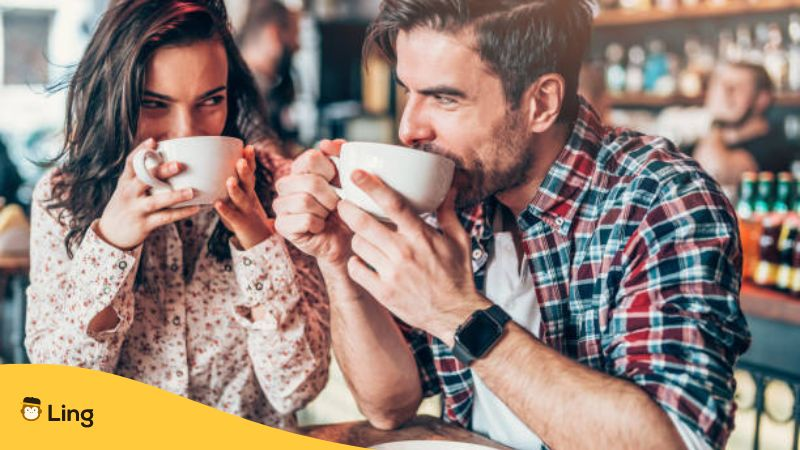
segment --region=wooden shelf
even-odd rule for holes
[[[750,4],[744,1],[732,1],[732,3],[721,5],[702,4],[692,7],[680,7],[674,10],[649,9],[645,10],[612,10],[602,11],[593,23],[596,28],[602,28],[626,26],[659,23],[680,20],[694,20],[708,18],[718,18],[745,15],[788,12],[800,8],[800,0],[762,0],[755,4]]]
[[[674,96],[664,97],[647,94],[622,94],[610,96],[610,102],[612,107],[635,107],[660,108],[672,106],[701,106],[703,103],[703,97],[694,97]],[[783,107],[800,107],[800,93],[781,93],[776,96],[775,105]]]
[[[800,299],[772,290],[763,288],[744,282],[741,291],[740,299],[742,310],[748,315],[791,324],[800,326]]]

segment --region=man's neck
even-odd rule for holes
[[[538,135],[534,140],[529,151],[535,152],[531,166],[528,171],[525,182],[518,186],[496,194],[497,199],[517,216],[530,204],[552,166],[565,146],[571,130],[571,126],[558,123],[551,130],[544,134]]]

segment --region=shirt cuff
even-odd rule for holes
[[[66,297],[64,312],[68,321],[77,325],[81,331],[97,339],[115,334],[121,329],[129,326],[133,319],[134,310],[133,305],[134,300],[132,295],[118,295],[131,282],[131,274],[135,271],[141,252],[141,245],[129,251],[123,251],[109,244],[100,237],[95,230],[96,220],[88,229],[72,261],[74,286],[74,294]],[[103,310],[111,305],[120,320],[114,329],[93,334],[88,332],[89,323]]]
[[[667,414],[675,426],[687,450],[713,450],[712,446],[707,442],[703,434],[693,429],[676,415],[668,412]]]
[[[234,270],[237,282],[244,295],[238,297],[233,303],[234,315],[239,323],[249,329],[275,330],[285,319],[287,314],[296,304],[300,296],[297,290],[295,268],[288,248],[283,238],[275,234],[247,250],[240,250],[231,241],[230,246]],[[262,320],[252,320],[252,308],[262,306],[266,313]]]

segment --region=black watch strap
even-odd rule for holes
[[[493,347],[502,336],[505,326],[512,318],[498,305],[494,305],[484,310],[477,310],[456,330],[455,342],[452,351],[455,357],[461,362],[466,365],[470,365],[474,360],[481,357]],[[476,315],[482,315],[489,318],[500,331],[495,338],[495,341],[490,344],[484,351],[479,354],[475,354],[473,349],[471,349],[462,343],[460,337],[461,333],[475,332],[475,330],[467,330],[474,323]]]

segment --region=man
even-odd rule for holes
[[[741,257],[735,218],[718,185],[666,140],[603,127],[594,112],[576,94],[580,63],[591,32],[591,11],[586,0],[526,0],[488,2],[481,0],[386,0],[368,38],[396,65],[397,79],[409,92],[398,135],[404,144],[448,156],[458,163],[455,187],[436,214],[437,230],[416,217],[402,198],[369,173],[355,171],[351,179],[386,211],[394,225],[386,225],[337,197],[329,185],[337,173],[327,157],[337,153],[342,141],[322,143],[322,151],[308,151],[294,162],[291,175],[277,182],[276,228],[299,248],[317,257],[329,289],[334,350],[362,412],[378,428],[395,428],[414,416],[423,396],[443,394],[445,419],[515,448],[723,448],[733,424],[733,365],[750,340],[738,302]]]
[[[794,155],[781,129],[771,126],[767,114],[774,100],[773,85],[767,72],[762,66],[746,63],[729,63],[717,68],[710,81],[706,102],[706,107],[713,121],[709,134],[698,142],[693,154],[702,167],[723,186],[737,186],[744,172],[761,170],[774,172],[789,171]]]
[[[237,38],[244,59],[255,77],[258,86],[265,98],[271,127],[287,149],[297,137],[297,130],[288,113],[288,109],[295,99],[295,90],[292,78],[292,58],[299,48],[299,38],[298,17],[277,0],[251,0],[245,21]]]

